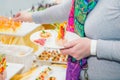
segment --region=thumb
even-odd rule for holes
[[[21,21],[21,17],[20,16],[12,19],[15,21]]]

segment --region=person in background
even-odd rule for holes
[[[68,30],[77,32],[81,36],[79,39],[69,42],[65,44],[64,45],[65,48],[60,51],[63,53],[65,53],[71,56],[77,60],[79,61],[80,60],[87,57],[87,63],[88,67],[87,70],[81,70],[80,75],[79,75],[81,80],[89,79],[90,80],[120,80],[120,34],[120,2],[119,0],[73,0],[66,0],[64,3],[54,6],[45,10],[33,13],[32,14],[27,12],[20,12],[17,14],[15,16],[14,20],[17,21],[25,21],[39,23],[48,23],[61,22],[65,21],[69,18],[68,23],[68,24],[72,25],[69,22],[73,22],[72,24],[75,26],[67,26],[72,28],[67,28]],[[74,16],[72,15],[73,18],[70,17],[69,16],[70,11],[73,8],[73,12]],[[88,4],[90,5],[89,2],[94,5],[88,6],[85,5]],[[78,76],[77,77],[77,79],[75,77],[73,80],[78,80]],[[80,12],[77,10],[83,11],[85,12]],[[73,76],[77,75],[77,74],[73,73],[74,74]],[[81,29],[79,29],[79,25],[81,25],[80,27]],[[65,79],[68,80],[72,80],[72,79]],[[85,15],[80,15],[83,13]],[[82,2],[85,2],[83,5]],[[76,73],[78,72],[75,69]],[[70,10],[70,8],[72,5],[72,7]],[[74,6],[72,4],[73,2]],[[76,21],[77,19],[78,23]],[[75,67],[74,65],[73,69]],[[97,1],[96,3],[94,2]]]

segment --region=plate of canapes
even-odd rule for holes
[[[41,66],[43,67],[39,67],[37,70],[29,80],[65,80],[66,70],[66,68],[54,66]]]
[[[31,41],[40,46],[42,46],[46,48],[56,49],[60,49],[65,47],[63,45],[68,42],[76,39],[80,38],[78,35],[72,32],[66,31],[64,26],[59,26],[58,30],[43,30],[33,33],[30,38]]]
[[[43,47],[42,47],[36,52],[35,53],[36,61],[39,63],[37,64],[42,63],[47,63],[45,62],[50,63],[56,63],[63,64],[67,64],[67,61],[68,55],[62,54],[59,50],[55,49],[46,49]]]

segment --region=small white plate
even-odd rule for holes
[[[23,64],[10,63],[7,63],[7,65],[8,65],[6,70],[7,72],[7,80],[9,80],[22,69],[24,66]]]
[[[43,67],[39,67],[36,71],[36,72],[32,74],[32,77],[28,80],[36,80],[36,79],[43,70],[44,72],[44,68],[45,69],[48,67],[49,67],[53,70],[50,72],[50,75],[49,73],[47,77],[51,77],[52,76],[56,77],[56,80],[65,80],[66,72],[66,68],[59,67],[55,66],[57,67],[53,66],[42,66]]]
[[[64,46],[60,46],[56,44],[57,32],[58,31],[52,30],[45,30],[46,32],[50,32],[51,33],[51,37],[50,37],[47,39],[46,40],[44,47],[47,48],[57,49],[61,49],[65,47]],[[68,31],[66,31],[65,38],[67,41],[67,42],[80,38],[79,35],[76,34]],[[41,45],[33,41],[40,39],[41,39],[40,34],[41,31],[39,31],[34,33],[33,33],[30,38],[31,41],[36,44],[40,46],[41,46]]]

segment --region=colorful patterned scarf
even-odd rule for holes
[[[70,14],[68,22],[67,31],[69,31],[77,33],[79,35],[81,36],[79,37],[85,37],[84,28],[84,24],[87,17],[87,16],[90,12],[95,6],[97,2],[97,0],[72,0],[72,5]],[[68,59],[67,71],[66,76],[66,80],[80,80],[80,73],[83,68],[86,69],[88,69],[84,66],[86,66],[87,62],[86,58],[81,60],[75,60],[73,57],[69,56]],[[86,78],[86,74],[85,77],[87,80],[88,78],[87,79],[88,75]]]

